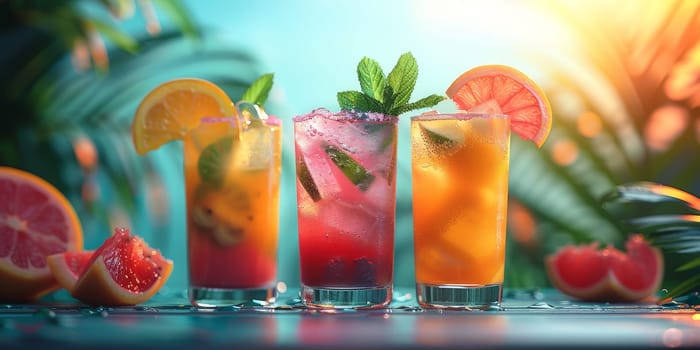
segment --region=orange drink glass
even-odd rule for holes
[[[450,308],[481,309],[500,303],[504,276],[510,135],[509,119],[506,115],[459,112],[452,114],[425,114],[411,118],[413,212],[414,218],[414,248],[417,295],[418,302],[422,307],[435,308]]]
[[[184,169],[186,189],[188,257],[189,269],[189,297],[192,304],[201,307],[230,306],[260,300],[263,304],[274,302],[277,271],[279,186],[281,160],[280,124],[278,119],[270,117],[266,119],[203,118],[200,125],[189,133],[184,139]],[[241,114],[256,114],[256,109],[250,104]]]

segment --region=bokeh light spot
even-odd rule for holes
[[[593,112],[589,111],[584,111],[586,112],[581,113],[577,119],[577,128],[579,132],[582,135],[589,138],[593,138],[599,135],[602,129],[602,124],[600,116]]]
[[[670,348],[676,348],[682,345],[683,339],[683,332],[677,328],[667,328],[663,333],[662,337],[662,341],[664,346]]]
[[[512,235],[512,238],[517,242],[525,246],[531,246],[535,245],[536,229],[536,221],[529,209],[520,203],[514,200],[509,200],[508,217],[508,226]]]
[[[666,105],[653,111],[644,130],[644,136],[646,144],[650,150],[659,152],[667,150],[688,125],[689,121],[688,110],[680,106],[672,105]]]
[[[579,152],[579,147],[573,140],[569,139],[563,139],[555,142],[555,143],[552,149],[552,157],[555,163],[561,166],[566,166],[570,165],[577,159]]]

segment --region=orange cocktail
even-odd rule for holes
[[[506,115],[465,113],[450,114],[426,114],[411,118],[413,204],[414,222],[414,244],[417,290],[419,305],[430,307],[483,307],[500,302],[504,277],[508,184],[510,124]]]
[[[193,304],[199,306],[213,306],[234,305],[255,299],[269,301],[273,298],[277,274],[276,261],[277,255],[280,158],[280,126],[272,120],[252,120],[251,125],[239,128],[234,118],[203,118],[199,127],[190,132],[184,139],[184,168],[186,188],[188,259],[189,264],[190,298]]]

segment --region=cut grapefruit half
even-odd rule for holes
[[[471,112],[504,114],[510,116],[511,130],[526,140],[533,141],[539,148],[543,145],[550,132],[552,120],[552,113],[550,104],[543,90],[525,74],[511,67],[502,65],[487,65],[473,68],[459,76],[446,91],[446,95],[454,101],[458,108]]]
[[[584,301],[615,302],[632,302],[642,300],[651,296],[659,290],[663,276],[663,256],[658,248],[651,247],[641,235],[631,235],[625,244],[626,253],[613,247],[609,247],[599,250],[596,243],[584,246],[565,246],[553,255],[547,257],[545,261],[546,270],[552,284],[563,293]]]
[[[73,207],[63,194],[48,182],[28,172],[8,167],[0,167],[0,302],[30,302],[58,286],[47,265],[46,256],[62,252],[83,250],[83,239],[81,225]]]
[[[150,248],[144,240],[137,236],[131,235],[127,229],[117,228],[113,236],[107,239],[95,252],[77,281],[72,293],[73,297],[88,305],[111,306],[120,306],[140,304],[148,300],[162,287],[169,277],[172,271],[173,263],[162,256],[158,250]]]
[[[183,138],[188,132],[199,125],[201,117],[234,117],[238,115],[234,104],[223,90],[216,85],[208,81],[194,78],[182,78],[166,82],[151,90],[143,99],[136,110],[132,124],[132,137],[136,152],[141,155],[158,148],[166,143]]]
[[[73,251],[51,255],[47,257],[47,263],[54,277],[60,286],[72,293],[73,290],[81,274],[88,264],[94,252],[95,251]]]

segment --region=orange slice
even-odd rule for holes
[[[49,269],[46,258],[49,255],[70,251],[82,250],[83,244],[82,228],[73,207],[63,194],[48,182],[28,172],[8,167],[0,167],[0,302],[30,302],[58,286]]]
[[[543,90],[527,76],[521,72],[511,67],[500,65],[487,65],[474,68],[464,73],[453,82],[446,92],[447,96],[453,100],[460,109],[469,111],[505,114],[509,116],[511,121],[511,130],[526,140],[533,141],[539,148],[543,145],[550,132],[552,120],[552,113],[550,104]]]
[[[141,102],[136,111],[132,124],[132,132],[133,142],[137,153],[142,155],[171,141],[180,139],[191,130],[199,125],[200,119],[204,117],[233,117],[237,114],[234,104],[223,90],[214,84],[206,80],[191,78],[183,78],[169,81],[158,86],[148,93]]]
[[[52,274],[60,286],[72,293],[75,285],[81,274],[88,264],[94,252],[95,251],[72,251],[63,253],[54,254],[47,257],[47,262]]]
[[[106,240],[95,252],[77,281],[72,292],[73,297],[88,305],[112,306],[133,305],[143,303],[152,297],[164,284],[168,279],[172,271],[173,265],[172,261],[164,258],[158,250],[150,248],[142,238],[131,234],[125,229],[116,229],[115,234]]]

